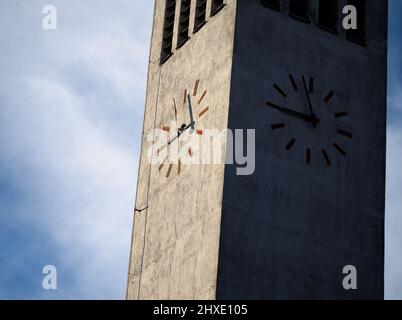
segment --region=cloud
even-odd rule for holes
[[[402,186],[402,172],[400,169],[402,166],[402,129],[399,127],[390,127],[388,131],[387,162],[387,184],[386,217],[386,253],[385,276],[385,286],[386,298],[391,299],[402,299],[402,278],[401,274],[402,266],[402,235],[400,231],[402,227],[402,214],[401,216],[402,200],[401,194]]]
[[[402,227],[402,217],[401,213],[402,203],[401,193],[402,187],[402,173],[400,169],[402,165],[402,128],[401,124],[402,118],[402,65],[400,61],[401,44],[399,31],[402,27],[402,23],[397,14],[392,14],[401,11],[402,5],[400,1],[390,0],[389,30],[388,89],[388,122],[387,155],[387,182],[386,203],[385,264],[385,297],[389,299],[402,299],[402,278],[401,274],[402,266],[402,234],[400,231]]]
[[[42,79],[30,79],[28,83],[29,91],[37,97],[33,102],[37,109],[40,131],[46,138],[45,144],[41,145],[39,141],[44,136],[38,136],[37,160],[34,154],[30,161],[40,163],[39,171],[41,176],[54,179],[57,186],[56,191],[36,180],[36,186],[48,203],[48,210],[41,214],[41,223],[45,223],[48,230],[52,230],[52,240],[62,249],[63,259],[79,270],[76,281],[85,288],[91,288],[89,293],[98,295],[102,292],[106,294],[117,286],[113,283],[119,274],[120,290],[123,284],[128,258],[131,223],[131,210],[133,203],[135,180],[135,167],[137,160],[132,151],[121,148],[107,137],[107,133],[99,130],[96,125],[87,121],[80,112],[82,101],[60,85],[48,82]],[[50,194],[53,199],[48,199]]]
[[[389,122],[387,134],[387,171],[386,214],[386,226],[385,241],[386,245],[385,256],[385,296],[389,299],[402,299],[402,278],[401,274],[402,266],[402,235],[400,231],[402,227],[402,217],[401,213],[402,203],[402,197],[400,196],[402,188],[402,172],[400,169],[402,166],[402,137],[401,116],[402,108],[400,102],[402,99],[402,78],[400,72],[399,54],[395,57],[396,46],[392,46],[390,52],[389,66],[390,74],[388,101],[388,116]]]
[[[53,0],[59,15],[57,31],[46,32],[42,28],[42,9],[48,0],[25,1],[3,0],[0,21],[2,57],[0,61],[0,229],[0,298],[52,299],[57,298],[78,299],[123,298],[126,282],[138,157],[144,101],[153,2],[148,0],[91,0]],[[402,299],[402,262],[401,209],[402,172],[402,131],[400,122],[402,90],[398,40],[401,36],[395,31],[390,33],[390,83],[389,108],[391,116],[388,134],[387,196],[386,215],[386,297]],[[59,288],[58,292],[45,292],[41,288],[41,269],[46,263],[58,266]],[[391,25],[401,25],[396,15],[391,15]],[[392,6],[400,6],[400,1],[391,1]]]
[[[0,276],[1,298],[84,298],[124,298],[128,264],[139,147],[144,101],[152,8],[152,3],[143,0],[134,2],[119,0],[112,3],[108,1],[54,1],[59,15],[58,31],[47,32],[41,29],[41,9],[45,2],[39,1],[21,5],[6,0],[7,12],[17,12],[17,23],[1,38],[19,50],[5,50],[0,66],[3,71],[0,77],[0,154],[1,248],[2,272]],[[40,287],[42,277],[41,268],[47,264],[55,264],[58,269],[59,285],[57,292],[44,292]],[[13,15],[0,15],[0,27],[12,25]]]

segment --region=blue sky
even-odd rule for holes
[[[2,0],[0,15],[0,156],[0,299],[119,299],[124,298],[128,261],[139,149],[144,103],[149,43],[152,23],[153,1],[147,0],[45,0]],[[389,117],[388,140],[386,236],[386,298],[402,299],[402,198],[399,193],[402,188],[402,116],[401,99],[402,67],[400,59],[402,21],[398,18],[402,12],[402,0],[390,0],[389,83]],[[41,286],[43,265],[56,264],[58,271],[58,291],[44,291]],[[58,10],[58,30],[45,32],[42,27],[42,7],[47,4],[54,4]]]

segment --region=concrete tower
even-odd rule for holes
[[[156,0],[150,57],[147,93],[127,293],[127,299],[355,299],[383,299],[385,161],[386,129],[387,1],[363,0]],[[186,135],[201,135],[209,129],[255,129],[255,171],[249,175],[240,175],[235,165],[222,163],[189,165],[180,161],[157,163],[149,162],[162,151],[154,145],[158,131],[167,133],[169,145],[178,142]],[[354,5],[357,10],[357,30],[345,30],[342,25],[345,5]],[[180,146],[190,158],[197,155],[191,146]],[[230,146],[223,144],[222,151],[228,150]]]

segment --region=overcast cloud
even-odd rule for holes
[[[148,53],[153,5],[147,0],[125,1],[90,0],[27,1],[3,0],[0,15],[1,44],[0,105],[0,189],[1,193],[0,240],[0,298],[124,298],[126,281],[136,180],[140,133],[142,124]],[[57,265],[59,275],[59,290],[47,292],[41,289],[42,267],[47,264]],[[42,26],[42,7],[50,2],[57,7],[59,16],[57,31],[43,31]]]
[[[79,299],[124,298],[126,282],[139,149],[144,103],[149,43],[152,23],[153,1],[149,0],[2,0],[0,14],[0,149],[0,298]],[[401,25],[396,18],[402,11],[401,1],[391,0],[390,72],[388,157],[386,263],[386,294],[388,298],[402,299],[402,232],[401,212],[402,168],[401,69],[399,58]],[[59,280],[57,292],[41,290],[42,266],[53,263],[58,268]],[[42,26],[42,7],[47,4],[54,4],[59,11],[58,31],[43,31]]]

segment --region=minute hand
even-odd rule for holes
[[[190,124],[188,125],[192,127],[191,128],[193,131],[195,128],[195,122],[193,116],[192,102],[191,99],[190,95],[187,96],[188,99],[188,103],[190,119]]]
[[[288,108],[279,106],[269,102],[267,102],[267,105],[283,113],[291,116],[305,121],[310,123],[315,122],[313,121],[319,122],[319,119],[316,119],[310,115],[302,113],[299,112]]]
[[[313,121],[312,120],[314,129],[315,128],[318,121],[317,120],[314,112],[313,109],[310,96],[308,91],[307,88],[306,81],[304,75],[302,75],[302,78],[304,89],[308,103],[310,114]]]

